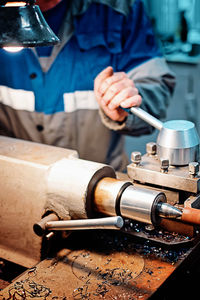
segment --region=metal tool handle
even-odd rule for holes
[[[163,122],[162,122],[148,113],[142,109],[138,107],[133,107],[126,109],[127,108],[122,108],[129,113],[131,113],[137,116],[152,126],[159,130],[161,130],[163,126]]]
[[[101,229],[120,229],[123,227],[124,223],[123,219],[119,216],[115,216],[117,217],[110,217],[94,219],[85,219],[77,220],[55,221],[51,221],[47,222],[45,226],[47,230],[72,230]]]
[[[58,216],[54,213],[52,213],[48,215],[43,218],[38,222],[33,225],[33,230],[35,233],[35,234],[39,236],[43,236],[45,234],[46,230],[46,223],[49,221],[57,221],[59,220]]]

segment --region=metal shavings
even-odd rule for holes
[[[150,275],[154,274],[152,273],[154,272],[150,269],[147,269],[149,270],[146,270],[146,274],[147,273]]]
[[[36,274],[37,268],[35,267],[32,268],[28,270],[28,275],[31,276],[35,276]]]
[[[77,278],[82,281],[84,281],[83,285],[80,286],[73,291],[72,295],[75,300],[95,299],[93,297],[105,297],[106,293],[110,291],[111,286],[116,286],[127,285],[129,281],[133,278],[130,270],[123,268],[118,267],[114,268],[109,268],[103,269],[99,267],[95,267],[96,275],[94,280],[93,276],[92,271],[88,269],[88,270],[84,276],[78,276]],[[89,261],[91,256],[87,253],[82,252],[79,256],[73,256],[72,271],[76,277],[76,275],[74,272],[75,261],[80,257],[85,259],[87,257]],[[107,266],[112,260],[111,258],[107,258],[104,266]],[[84,267],[86,263],[82,266]]]
[[[186,254],[188,249],[185,245],[180,247],[172,248],[166,248],[165,245],[158,243],[154,243],[151,239],[136,240],[136,238],[121,232],[108,232],[110,231],[105,232],[101,231],[99,234],[91,237],[92,233],[90,235],[91,240],[95,241],[91,247],[93,250],[95,244],[95,249],[104,253],[106,250],[109,255],[110,251],[117,250],[118,252],[123,251],[129,253],[136,252],[143,255],[148,256],[153,256],[162,260],[162,261],[166,261],[173,264],[179,260],[184,258]],[[167,237],[164,232],[156,233],[162,236],[168,238],[168,242],[170,239],[177,240],[182,238],[178,235],[174,234],[169,234]],[[143,230],[143,226],[139,228],[139,224],[135,224],[138,230]],[[155,233],[148,233],[149,236],[153,236]],[[87,240],[89,246],[90,241]]]
[[[185,236],[178,233],[173,232],[167,232],[164,230],[160,228],[160,229],[153,228],[152,226],[146,226],[146,225],[142,223],[138,223],[127,219],[126,218],[125,223],[124,231],[128,233],[134,232],[137,233],[142,233],[146,235],[146,238],[153,239],[157,240],[158,242],[175,243],[179,243],[184,241],[186,242],[191,239],[190,238],[190,237]]]
[[[26,279],[22,281],[15,282],[14,285],[9,288],[9,297],[6,299],[4,300],[13,300],[17,299],[22,300],[28,299],[41,298],[41,300],[46,300],[47,297],[51,294],[51,290],[48,288],[42,285],[28,279]]]
[[[81,300],[88,299],[90,295],[90,293],[88,293],[88,284],[86,284],[81,287],[77,288],[73,291],[72,296],[75,298],[73,299],[79,300],[79,299]]]
[[[184,258],[185,255],[187,251],[187,249],[185,248],[173,250],[168,249],[164,249],[161,247],[156,247],[154,244],[153,246],[149,240],[148,240],[144,242],[146,243],[137,246],[137,252],[143,255],[148,256],[154,256],[163,260],[169,262],[173,264],[177,262],[180,259]]]
[[[105,295],[109,290],[107,288],[106,284],[104,283],[100,284],[98,284],[96,291],[96,293],[94,293],[94,296],[99,296],[100,295],[104,297]]]
[[[128,273],[126,269],[118,268],[115,268],[111,269],[106,269],[104,272],[100,271],[99,270],[98,277],[104,280],[109,284],[114,285],[121,285],[125,283],[131,279],[132,279],[132,272],[129,271]]]
[[[97,282],[95,293],[94,291],[93,296],[100,296],[104,297],[107,292],[109,292],[109,287],[110,285],[117,286],[125,284],[130,280],[132,279],[132,274],[133,273],[128,270],[120,268],[115,268],[111,269],[106,269],[105,271],[101,270],[98,271],[97,279],[102,281],[98,283]],[[82,287],[75,290],[73,294],[74,299],[87,299],[88,296],[89,298],[90,293],[88,293],[88,288],[90,283],[88,280],[86,284]],[[81,297],[82,298],[77,298],[77,297]]]

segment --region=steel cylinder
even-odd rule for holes
[[[169,160],[170,165],[180,166],[187,165],[191,162],[198,161],[199,157],[199,137],[196,130],[195,126],[192,122],[183,120],[172,120],[164,123],[162,130],[159,133],[157,140],[157,153],[160,158],[164,158]]]
[[[94,198],[95,210],[110,216],[120,215],[123,217],[142,222],[156,225],[160,220],[157,210],[157,204],[160,202],[166,202],[166,197],[164,193],[156,191],[143,188],[136,187],[130,182],[125,181],[121,181],[117,179],[111,178],[103,178],[97,185],[94,194]]]
[[[132,185],[126,188],[123,193],[121,197],[120,204],[120,211],[122,216],[125,217],[138,221],[146,223],[155,225],[159,223],[160,219],[157,212],[157,206],[159,202],[166,202],[166,198],[164,193],[151,190],[137,187],[136,187]]]

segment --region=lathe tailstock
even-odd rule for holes
[[[46,202],[46,197],[47,190],[46,177],[49,167],[57,161],[64,158],[77,157],[77,152],[61,148],[52,147],[5,137],[0,137],[0,191],[0,218],[1,222],[0,247],[0,257],[4,258],[8,260],[27,267],[31,267],[40,260],[41,239],[36,236],[33,231],[33,224],[40,219],[44,211],[44,206]]]

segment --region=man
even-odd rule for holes
[[[123,147],[123,134],[138,135],[152,132],[153,128],[138,118],[128,114],[122,108],[140,105],[151,114],[160,118],[165,117],[166,107],[174,86],[174,79],[165,62],[156,43],[149,21],[145,14],[142,2],[138,0],[115,1],[107,0],[38,0],[37,2],[50,26],[59,37],[61,41],[59,45],[52,47],[40,47],[36,49],[26,49],[14,54],[0,49],[0,134],[77,150],[81,158],[110,164],[117,170],[123,170],[128,162]]]

